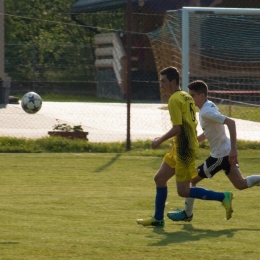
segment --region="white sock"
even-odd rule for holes
[[[192,198],[185,198],[185,202],[184,206],[185,210],[187,216],[190,217],[193,213],[194,200],[196,199]]]
[[[251,187],[256,186],[260,186],[260,175],[253,175],[246,177],[247,186],[250,188]]]

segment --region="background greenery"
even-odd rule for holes
[[[136,141],[131,143],[131,149],[127,151],[125,142],[105,143],[94,143],[90,142],[80,139],[75,139],[73,140],[60,137],[47,137],[35,139],[18,138],[8,137],[0,137],[0,153],[71,153],[117,153],[127,153],[130,155],[160,156],[164,155],[166,151],[170,150],[172,144],[171,140],[164,142],[158,149],[154,150],[151,147],[151,140],[141,141]],[[260,142],[251,142],[238,140],[237,144],[238,150],[260,150]],[[209,148],[208,142],[207,141],[200,143],[200,148],[207,149]]]
[[[94,65],[95,57],[95,47],[93,43],[94,37],[97,33],[110,30],[124,29],[124,16],[121,9],[108,12],[102,11],[97,13],[79,14],[71,14],[71,5],[77,1],[69,0],[49,0],[45,1],[35,0],[5,0],[5,64],[6,72],[12,79],[12,88],[18,92],[22,86],[36,89],[43,86],[42,92],[48,87],[53,90],[60,87],[64,92],[81,90],[93,92],[96,80],[96,69]]]

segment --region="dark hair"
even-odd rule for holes
[[[170,66],[171,67],[164,68],[164,69],[160,71],[160,75],[166,75],[167,79],[171,82],[172,80],[176,80],[176,84],[179,85],[179,72],[177,68]]]
[[[197,81],[194,81],[190,83],[189,82],[188,89],[195,91],[197,94],[201,94],[203,93],[207,98],[208,92],[208,88],[207,84],[203,81],[199,80],[195,80]]]

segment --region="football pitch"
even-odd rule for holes
[[[233,204],[234,212],[233,217],[230,221],[225,220],[225,211],[219,202],[195,200],[194,219],[189,223],[173,222],[166,217],[166,223],[164,228],[144,227],[136,224],[136,219],[153,215],[155,190],[153,178],[162,161],[162,157],[136,156],[126,154],[82,154],[78,153],[54,154],[41,154],[1,154],[1,187],[0,192],[1,196],[0,227],[1,231],[0,246],[0,260],[28,259],[43,260],[60,259],[105,260],[114,259],[118,260],[169,259],[187,260],[212,259],[259,259],[260,251],[259,243],[260,221],[259,223],[260,208],[259,199],[260,187],[255,187],[242,191],[235,190],[222,171],[211,180],[204,180],[200,185],[218,191],[233,190],[235,198]],[[240,151],[239,158],[241,169],[245,176],[260,173],[259,166],[259,159],[260,151]],[[165,212],[183,206],[183,199],[177,196],[176,191],[175,178],[169,182],[169,189],[167,203]],[[200,149],[198,164],[208,156],[208,151]]]

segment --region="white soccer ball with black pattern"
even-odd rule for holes
[[[33,114],[37,113],[41,108],[42,106],[42,98],[37,93],[33,92],[27,92],[23,97],[21,101],[21,106],[22,108],[26,113]]]

